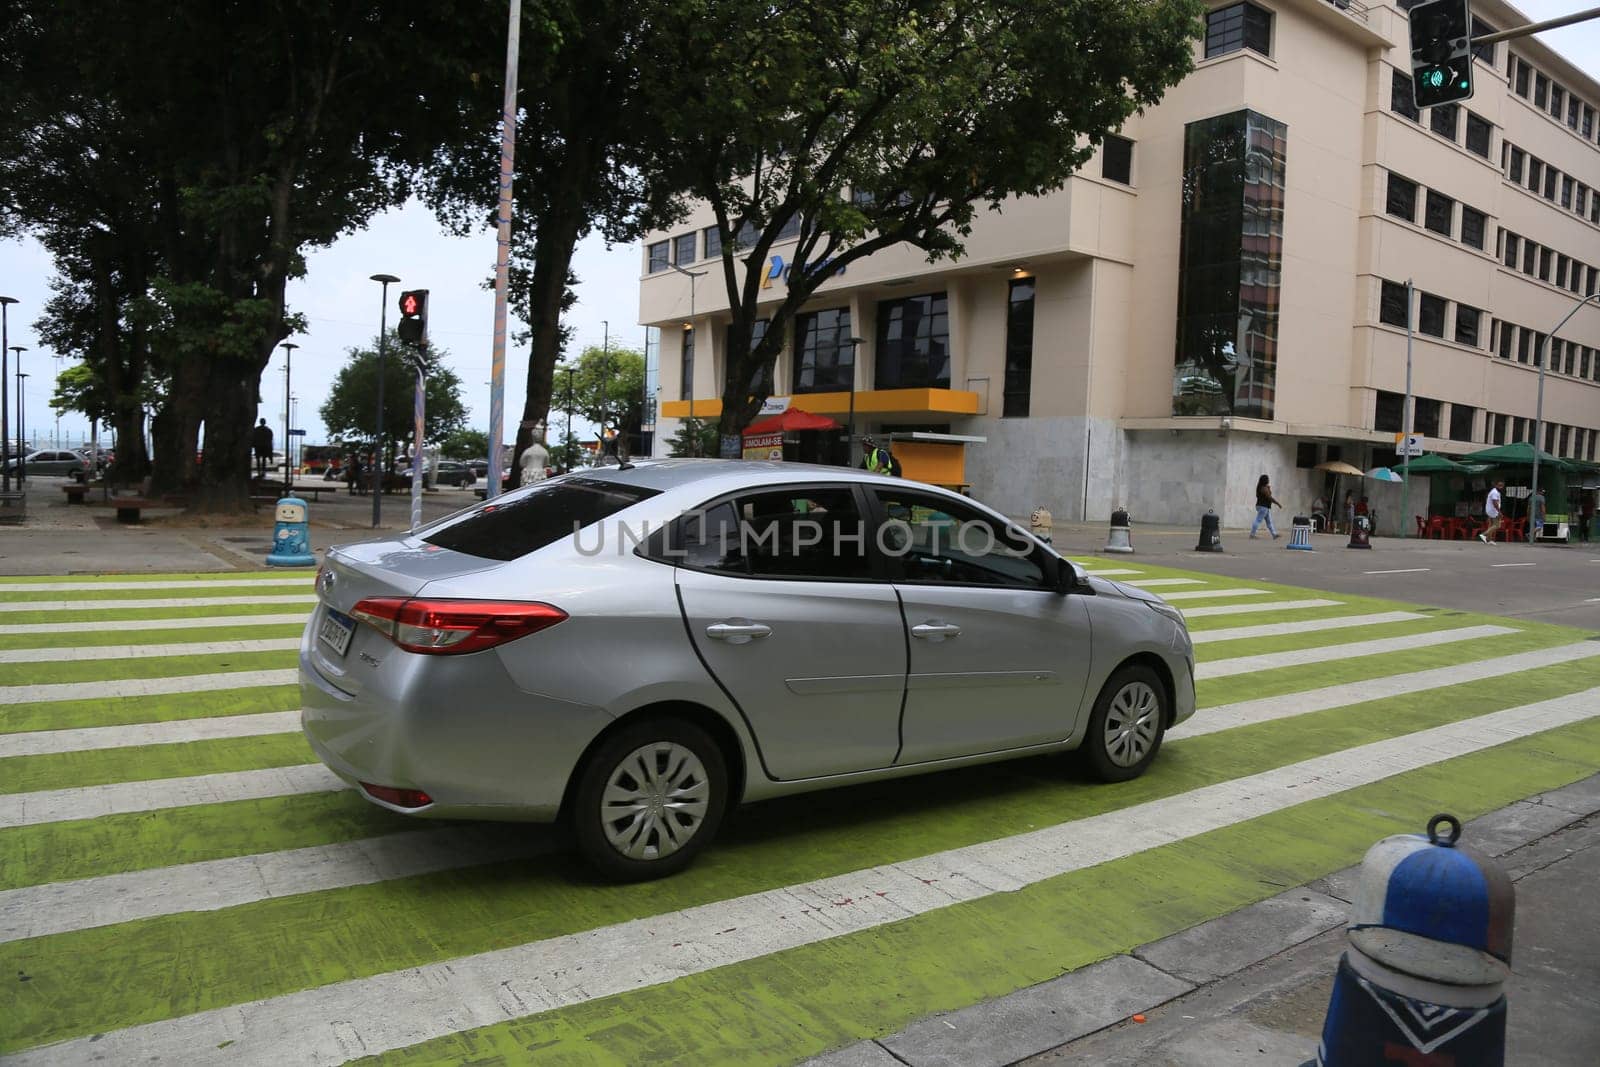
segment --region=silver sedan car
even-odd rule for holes
[[[1156,756],[1166,729],[1194,714],[1193,649],[1181,615],[1157,596],[1085,573],[994,511],[935,487],[846,469],[765,462],[673,460],[559,476],[469,508],[401,538],[345,546],[329,551],[300,653],[304,732],[320,759],[377,805],[413,816],[570,822],[581,850],[604,875],[625,880],[675,873],[710,842],[731,803],[1070,749],[1096,778],[1116,782],[1140,775]]]

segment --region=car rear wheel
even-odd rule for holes
[[[653,719],[626,727],[600,745],[581,770],[571,815],[575,837],[582,853],[604,876],[619,881],[639,881],[667,876],[682,870],[709,844],[720,826],[728,794],[727,770],[719,746],[702,730],[688,722],[672,719]]]
[[[1094,776],[1105,782],[1126,781],[1141,775],[1153,760],[1160,748],[1169,714],[1167,690],[1159,677],[1148,665],[1132,664],[1118,669],[1108,681],[1097,698],[1084,740],[1079,750],[1082,761]]]

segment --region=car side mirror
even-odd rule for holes
[[[1071,562],[1063,558],[1057,558],[1057,574],[1055,590],[1058,594],[1065,595],[1072,593],[1092,593],[1092,587],[1083,573]]]

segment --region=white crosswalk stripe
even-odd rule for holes
[[[71,662],[111,659],[155,658],[173,656],[224,655],[230,654],[296,650],[300,645],[299,637],[213,642],[179,643],[163,645],[78,646],[11,650],[0,650],[0,663]]]
[[[1313,598],[1307,599],[1263,603],[1216,605],[1182,609],[1182,614],[1188,619],[1215,616],[1288,611],[1341,605],[1341,601],[1329,599]]]
[[[17,601],[0,602],[0,612],[75,611],[83,612],[100,610],[193,607],[201,604],[209,606],[263,604],[313,604],[317,599],[314,593],[274,595],[251,595],[216,597],[157,598],[149,599]]]
[[[1164,600],[1172,601],[1269,595],[1270,590],[1250,588],[1225,588],[1188,591],[1161,594]]]
[[[203,629],[294,624],[303,625],[309,615],[308,611],[295,613],[251,614],[174,619],[152,619],[128,621],[110,624],[102,620],[0,625],[0,635],[20,636],[25,635],[103,631],[109,624],[141,631]]]
[[[24,732],[0,734],[0,758],[98,750],[288,733],[299,730],[300,711],[283,711],[113,726]]]
[[[343,790],[346,784],[320,763],[293,766],[71,788],[4,795],[0,795],[0,829],[205,804]]]
[[[1404,651],[1521,632],[1514,628],[1490,625],[1483,625],[1376,640],[1323,646],[1197,663],[1195,671],[1196,679],[1213,679],[1260,671],[1357,658],[1370,655],[1377,656],[1394,654]]]
[[[247,671],[169,677],[0,687],[0,705],[160,695],[297,684],[298,669],[287,669]]]
[[[1195,645],[1236,640],[1280,636],[1302,633],[1317,633],[1355,627],[1365,627],[1427,619],[1433,617],[1422,613],[1403,611],[1392,611],[1288,623],[1278,623],[1195,632],[1190,635]]]
[[[1600,688],[1349,749],[1109,813],[918,858],[507,948],[126,1028],[18,1053],[13,1063],[188,1061],[200,1050],[227,1047],[229,1064],[334,1063],[348,1059],[351,1040],[367,1056],[457,1032],[593,1000],[884,925],[1132,855],[1494,746],[1600,715]]]
[[[308,573],[268,578],[256,578],[196,580],[59,582],[25,583],[0,583],[0,593],[69,592],[111,590],[165,590],[188,589],[309,586],[316,576]]]
[[[1157,579],[1131,580],[1124,583],[1128,585],[1140,588],[1153,588],[1184,585],[1201,585],[1206,584],[1203,580],[1186,578],[1159,578]]]
[[[1142,570],[1119,568],[1097,570],[1085,568],[1085,573],[1092,577],[1113,577],[1143,574]]]

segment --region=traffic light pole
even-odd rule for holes
[[[504,423],[505,360],[514,169],[517,111],[517,87],[520,34],[520,0],[510,0],[506,60],[505,87],[501,120],[501,151],[498,192],[496,268],[487,485],[485,498],[492,501],[502,490],[502,444]]]
[[[1472,45],[1496,43],[1554,29],[1600,17],[1600,6],[1557,18],[1472,38]]]

